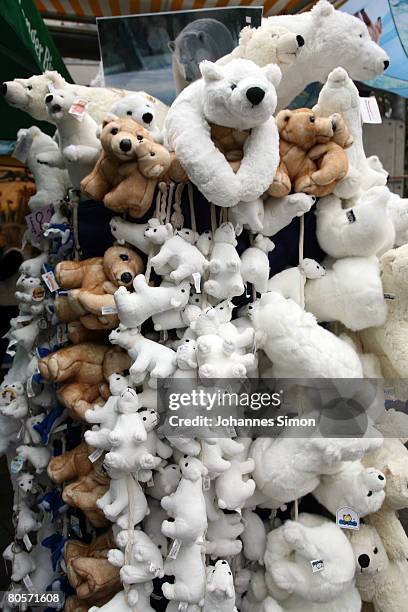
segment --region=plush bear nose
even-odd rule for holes
[[[390,63],[389,60],[385,60],[384,63],[384,70],[386,70],[389,66]]]
[[[304,46],[305,42],[303,37],[301,35],[297,35],[296,38],[299,48],[300,47]]]
[[[132,145],[131,140],[129,139],[122,139],[120,142],[120,149],[125,152],[129,151],[131,149]]]
[[[45,98],[45,102],[48,103],[49,103],[53,100],[53,96],[52,94],[48,94]]]
[[[144,122],[149,124],[151,123],[153,119],[153,115],[152,114],[148,112],[149,113],[144,113],[142,116],[142,118]]]
[[[363,554],[358,557],[358,562],[361,568],[367,568],[370,564],[370,558],[367,554]]]
[[[246,95],[247,98],[251,104],[256,105],[260,104],[262,101],[265,95],[265,91],[262,89],[258,87],[252,87],[247,90]]]
[[[2,83],[2,93],[4,96],[7,92],[7,85],[4,81],[4,83]]]
[[[125,284],[129,284],[132,280],[132,274],[128,272],[124,272],[121,276],[121,281]]]
[[[380,475],[378,475],[378,479],[382,481],[384,480],[384,476]]]

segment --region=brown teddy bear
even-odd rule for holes
[[[64,502],[71,506],[79,508],[85,515],[89,521],[94,527],[99,528],[106,527],[109,523],[104,514],[96,505],[97,500],[107,492],[110,482],[110,478],[102,468],[103,456],[92,466],[92,469],[85,475],[81,476],[76,480],[64,487],[62,494],[62,498]]]
[[[311,109],[302,108],[294,110],[285,109],[279,112],[276,119],[280,137],[280,164],[274,180],[268,191],[269,195],[276,197],[282,197],[291,191],[302,192],[321,197],[332,193],[337,183],[348,173],[348,158],[344,149],[352,144],[352,138],[341,116],[337,113],[327,117],[317,117]]]
[[[76,591],[78,601],[72,601],[69,610],[74,611],[81,610],[80,602],[86,602],[90,604],[86,609],[94,605],[103,605],[105,598],[108,602],[122,587],[119,574],[119,569],[108,562],[107,558],[109,550],[117,547],[111,529],[96,537],[88,545],[84,542],[73,540],[66,541],[64,551],[64,557],[69,583]]]
[[[51,459],[47,468],[47,473],[51,480],[57,484],[74,479],[74,478],[87,475],[91,470],[93,466],[92,462],[88,458],[93,449],[83,440],[78,446],[66,452]]]
[[[170,180],[183,183],[187,177],[173,154],[160,144],[156,143],[150,133],[132,119],[109,116],[103,121],[100,138],[103,150],[92,172],[81,181],[81,189],[91,198],[104,202],[105,206],[119,213],[128,212],[131,217],[137,218],[143,215],[151,206],[156,186],[159,181]]]
[[[107,308],[115,309],[114,292],[121,286],[132,288],[133,278],[144,271],[143,263],[139,255],[131,249],[121,246],[112,246],[105,252],[104,257],[93,258],[80,261],[63,261],[57,264],[55,271],[57,281],[62,288],[68,290],[67,296],[58,296],[55,301],[55,311],[61,321],[68,322],[79,320],[85,328],[93,330],[108,330],[116,328],[119,322],[116,314],[103,314],[102,309]]]
[[[55,382],[65,382],[57,391],[57,396],[62,405],[66,407],[71,417],[76,420],[84,420],[84,414],[87,409],[93,408],[94,404],[103,404],[110,396],[108,381],[110,375],[115,372],[122,373],[130,367],[132,362],[127,353],[118,347],[114,347],[99,343],[85,342],[63,348],[39,360],[38,365],[42,377],[47,380]]]

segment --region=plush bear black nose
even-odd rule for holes
[[[7,92],[7,85],[4,81],[4,83],[2,83],[2,93],[4,96]]]
[[[151,123],[153,119],[153,115],[152,114],[148,112],[149,113],[144,113],[142,116],[142,118],[144,122],[149,124]]]
[[[129,139],[122,139],[120,142],[120,149],[125,152],[129,151],[131,149],[132,145],[131,140]]]
[[[45,98],[45,102],[48,103],[49,103],[53,100],[53,96],[52,94],[48,94]]]
[[[378,479],[382,481],[383,479],[384,481],[384,476],[380,475],[378,475]]]
[[[303,37],[301,35],[297,35],[296,38],[299,48],[300,47],[304,46],[305,42]]]
[[[262,101],[265,95],[265,91],[262,89],[258,87],[252,87],[247,90],[246,95],[247,98],[251,104],[256,105],[260,104]]]
[[[121,276],[121,281],[126,284],[130,283],[132,280],[132,274],[128,272],[124,272]]]
[[[385,60],[384,63],[384,70],[386,70],[389,66],[390,63],[389,60]]]
[[[367,554],[363,554],[358,557],[358,562],[361,568],[367,568],[370,564],[370,558]]]

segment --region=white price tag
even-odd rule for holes
[[[360,107],[361,115],[363,123],[374,124],[381,124],[382,120],[380,112],[376,98],[373,96],[365,98],[360,97]]]
[[[175,538],[168,554],[168,558],[175,560],[177,557],[182,543],[180,540],[176,539]]]
[[[336,523],[340,528],[344,529],[359,530],[360,524],[360,518],[358,513],[351,508],[347,507],[344,507],[337,510],[336,515]]]
[[[101,456],[103,454],[103,450],[101,449],[95,449],[88,457],[89,460],[93,463],[95,463]]]
[[[54,272],[53,271],[49,271],[43,274],[42,273],[42,278],[47,287],[51,293],[56,291],[60,288],[55,278]]]
[[[322,571],[324,568],[324,561],[321,559],[311,560],[310,563],[312,568],[312,572],[315,573]]]
[[[117,314],[117,309],[116,305],[112,305],[114,306],[102,306],[101,311],[102,315],[106,315]]]
[[[203,491],[207,491],[210,490],[211,484],[210,478],[208,475],[203,477],[202,482]]]
[[[22,469],[24,464],[24,460],[22,457],[18,456],[14,458],[13,458],[10,463],[10,473],[15,475],[15,474],[19,473]]]
[[[22,580],[28,591],[32,592],[34,588],[33,582],[32,581],[29,575],[27,574]]]
[[[15,148],[11,156],[16,159],[22,163],[26,163],[28,155],[30,151],[33,141],[33,137],[27,132],[24,136],[17,141]]]
[[[77,120],[82,121],[88,105],[88,101],[78,97],[74,99],[73,103],[70,108],[68,112],[77,119]]]
[[[31,550],[33,546],[29,537],[28,534],[25,534],[23,538],[23,541],[25,545],[28,552],[31,551]]]
[[[192,275],[194,283],[196,293],[201,293],[201,287],[200,289],[201,281],[201,275],[197,272],[193,272]]]

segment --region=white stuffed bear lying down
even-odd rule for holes
[[[130,91],[116,89],[83,86],[76,84],[67,83],[63,77],[56,71],[46,71],[41,75],[34,75],[27,79],[19,78],[3,83],[3,94],[8,104],[25,112],[38,120],[51,122],[44,106],[44,98],[49,92],[49,87],[56,89],[74,89],[80,97],[88,101],[87,111],[97,123],[101,123],[109,110],[114,103],[127,95],[135,93]],[[158,100],[143,92],[138,92],[151,102],[154,101],[156,111],[156,120],[160,129],[163,125],[167,110],[167,106]]]
[[[165,124],[167,143],[170,150],[174,150],[189,178],[211,203],[224,207],[235,206],[240,200],[251,201],[262,195],[272,183],[279,161],[278,133],[273,114],[277,104],[276,89],[281,77],[280,69],[272,64],[260,68],[250,61],[243,59],[235,59],[222,67],[206,60],[200,63],[201,78],[183,90],[173,103],[168,113]],[[252,130],[245,143],[239,170],[235,173],[224,155],[211,140],[210,123],[236,130]]]

